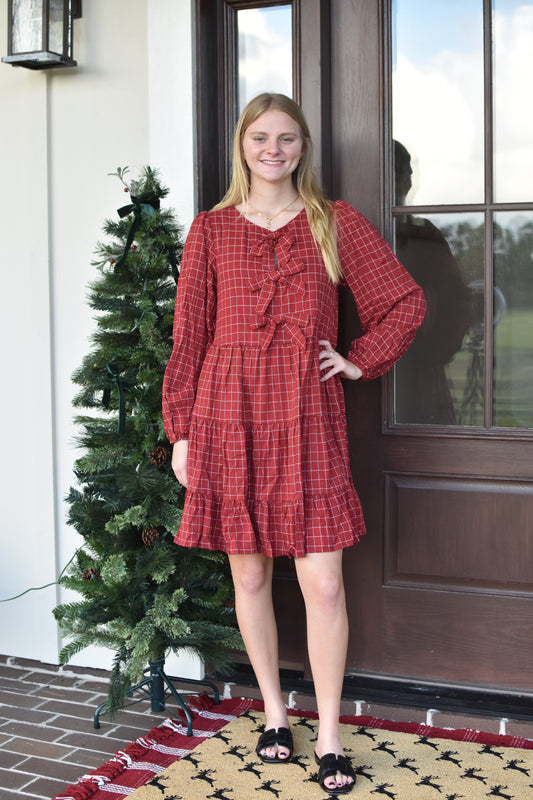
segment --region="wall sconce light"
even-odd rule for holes
[[[81,0],[8,0],[8,56],[1,58],[2,62],[31,69],[46,69],[58,67],[75,67],[77,63],[73,58],[73,40],[72,19],[81,17]]]

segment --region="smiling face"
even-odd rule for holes
[[[242,151],[244,159],[250,171],[251,188],[259,182],[282,184],[291,180],[292,174],[297,167],[301,156],[304,150],[304,141],[300,127],[294,119],[283,111],[272,109],[263,113],[245,130],[242,141]]]

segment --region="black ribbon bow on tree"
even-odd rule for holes
[[[134,216],[132,223],[129,230],[123,253],[114,267],[115,271],[121,267],[127,256],[134,240],[135,234],[139,227],[143,213],[152,218],[160,208],[160,200],[154,191],[150,191],[138,196],[131,195],[132,203],[118,209],[117,212],[121,218],[123,218],[133,212]],[[178,273],[176,257],[174,245],[169,245],[168,250],[168,255],[169,261],[174,277],[177,283]]]
[[[134,215],[133,220],[129,230],[123,253],[119,260],[115,265],[115,271],[122,265],[128,254],[141,221],[143,213],[152,218],[160,208],[160,201],[155,192],[150,191],[138,196],[131,195],[132,203],[118,209],[117,212],[121,218],[128,216],[132,211]]]
[[[125,404],[124,385],[121,379],[120,374],[116,367],[113,365],[106,365],[111,384],[117,388],[118,394],[118,435],[123,436],[125,432],[126,414]],[[102,401],[104,408],[109,408],[111,392],[111,386],[107,386],[104,390]]]

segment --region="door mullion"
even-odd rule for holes
[[[489,429],[492,427],[493,413],[494,330],[493,325],[493,285],[494,281],[493,272],[494,267],[493,250],[493,215],[492,206],[494,198],[493,149],[493,107],[492,76],[493,72],[492,43],[492,0],[484,0],[484,63],[485,127],[484,135],[485,145],[485,200],[486,204],[484,245],[485,253],[485,286],[484,319],[485,344],[484,351],[484,426]]]
[[[484,426],[488,429],[492,428],[493,412],[493,399],[494,341],[493,311],[493,213],[489,208],[485,215],[485,271],[484,334],[485,339],[484,356]]]

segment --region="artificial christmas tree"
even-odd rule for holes
[[[93,348],[72,378],[80,389],[73,403],[91,412],[75,420],[81,432],[77,440],[84,451],[74,466],[79,485],[69,491],[69,520],[84,540],[61,584],[79,593],[83,599],[63,604],[53,610],[63,632],[72,638],[60,653],[62,664],[91,643],[115,650],[107,707],[110,711],[122,707],[129,692],[148,669],[162,680],[164,659],[169,650],[185,649],[196,653],[217,668],[228,664],[230,650],[243,646],[235,624],[231,582],[225,557],[219,553],[179,548],[172,541],[180,520],[184,491],[172,474],[169,446],[162,427],[161,394],[163,373],[171,351],[172,321],[182,233],[171,211],[160,209],[160,200],[167,194],[153,169],[146,167],[138,181],[127,183],[127,167],[116,172],[132,202],[118,211],[120,219],[105,221],[106,243],[98,243],[94,265],[101,275],[90,285],[89,303],[96,312],[97,330],[92,337]]]

